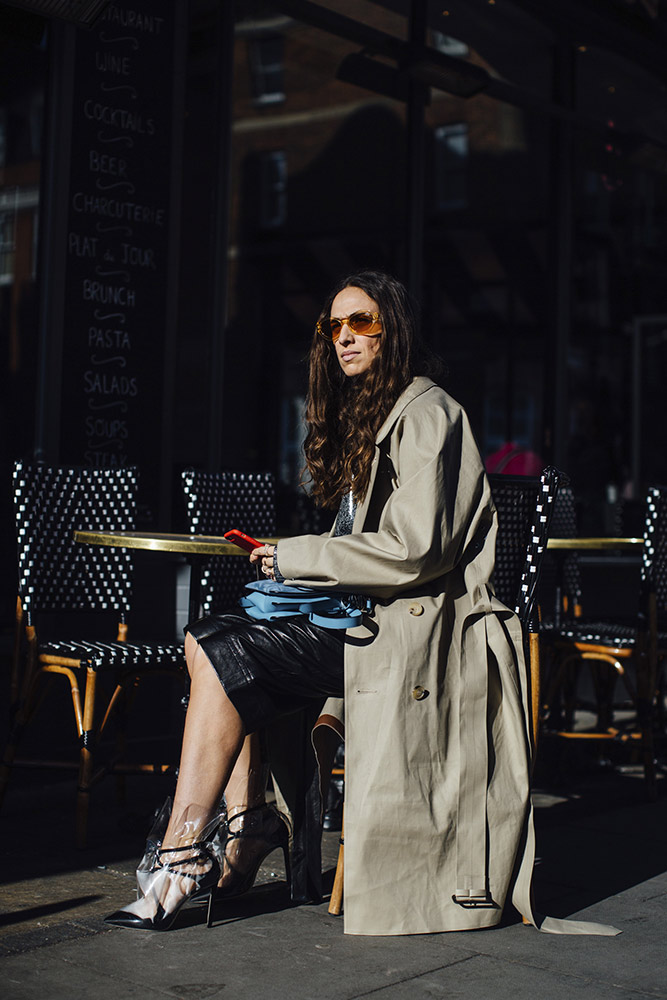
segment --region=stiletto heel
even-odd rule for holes
[[[227,874],[226,882],[221,886],[215,886],[209,898],[207,925],[211,926],[210,920],[213,906],[222,900],[236,897],[250,890],[256,878],[259,868],[266,857],[278,848],[282,849],[287,883],[291,887],[291,866],[289,850],[289,828],[285,819],[274,807],[264,804],[235,814],[226,822],[227,836],[223,852],[223,877]],[[250,841],[256,841],[257,849],[252,858],[248,868],[242,868],[229,857],[229,848],[233,843],[245,841],[250,845]],[[196,902],[203,902],[206,895],[196,892]],[[238,825],[237,829],[232,829],[232,824]]]
[[[288,888],[291,888],[291,863],[289,851],[289,845],[285,844],[283,847],[284,867],[285,867],[286,881]]]

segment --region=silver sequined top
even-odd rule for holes
[[[357,503],[351,490],[343,496],[336,517],[334,528],[334,536],[338,536],[351,534],[357,506]],[[274,552],[274,575],[277,582],[283,582],[285,578],[280,572],[278,565],[278,551],[277,546]]]
[[[357,503],[351,490],[341,498],[341,502],[336,517],[334,531],[334,536],[351,534],[356,511]]]

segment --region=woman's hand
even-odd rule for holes
[[[256,548],[251,552],[249,558],[251,563],[254,564],[261,562],[261,571],[268,579],[275,580],[274,567],[274,554],[276,549],[276,545],[267,544]]]

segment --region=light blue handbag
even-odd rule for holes
[[[371,599],[355,595],[321,591],[311,588],[290,585],[270,580],[260,580],[246,584],[247,595],[241,598],[239,603],[252,618],[259,620],[274,620],[302,615],[307,615],[311,623],[323,627],[337,629],[347,629],[361,624],[363,613],[371,608]]]

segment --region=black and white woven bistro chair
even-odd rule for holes
[[[555,735],[569,739],[604,741],[619,743],[633,742],[641,748],[648,798],[656,795],[656,772],[654,749],[656,728],[664,727],[663,678],[664,662],[667,651],[667,487],[655,486],[647,490],[641,569],[638,582],[638,611],[623,620],[590,621],[584,616],[563,621],[556,632],[555,645],[559,655],[548,694],[550,704],[564,691],[565,717],[553,716],[561,725],[548,727]],[[598,722],[592,731],[574,729],[578,673],[585,662],[594,669],[606,672],[610,693],[601,711],[598,693]],[[620,677],[630,697],[633,714],[629,720],[617,722],[613,694],[615,680]],[[600,690],[603,682],[598,678],[596,686]]]
[[[537,602],[537,589],[544,560],[551,523],[559,490],[567,478],[555,467],[546,467],[539,478],[496,474],[488,476],[498,516],[498,528],[494,577],[494,589],[499,599],[517,614],[521,622],[530,674],[533,744],[537,746],[541,680],[540,617]]]
[[[182,472],[182,482],[185,498],[189,530],[192,534],[221,535],[235,527],[252,536],[261,538],[274,537],[276,530],[276,498],[275,479],[272,473],[235,472],[231,471],[216,473],[187,469]],[[216,556],[193,563],[192,572],[199,573],[201,604],[200,614],[206,615],[233,607],[242,595],[245,584],[256,578],[256,570],[251,567],[247,558],[236,556]]]
[[[545,563],[543,576],[551,572],[554,595],[553,609],[542,608],[546,612],[542,619],[542,632],[559,627],[561,621],[579,618],[582,614],[582,589],[580,563],[580,555],[577,550],[551,552]],[[560,487],[555,501],[549,536],[553,538],[576,538],[579,534],[577,509],[574,492],[570,485]]]
[[[576,696],[577,668],[573,663],[565,673],[560,669],[563,641],[569,643],[568,636],[584,613],[579,550],[558,550],[550,552],[545,567],[546,582],[553,593],[553,602],[543,604],[543,614],[541,618],[542,645],[548,652],[548,667],[545,673],[543,705],[543,730],[550,733],[556,730],[573,729],[575,710],[584,705]],[[598,724],[604,726],[611,710],[613,689],[615,684],[614,672],[607,669],[610,664],[621,670],[620,675],[632,699],[634,695],[628,675],[616,658],[613,663],[611,657],[607,664],[598,663],[592,671],[593,689],[596,701],[589,706],[597,712]],[[574,492],[570,486],[561,488],[557,497],[550,532],[550,538],[576,538],[580,534]]]
[[[72,767],[71,762],[21,760],[15,753],[26,727],[31,723],[45,676],[63,676],[70,685],[75,725],[80,743],[76,831],[76,846],[85,847],[90,790],[97,780],[110,771],[125,773],[169,770],[166,764],[131,764],[114,758],[97,767],[98,742],[112,716],[121,721],[127,697],[143,675],[164,672],[184,677],[182,647],[170,644],[130,643],[127,639],[132,592],[132,556],[127,549],[82,545],[74,541],[74,530],[132,530],[135,525],[137,469],[112,469],[53,468],[42,464],[19,462],[15,464],[13,481],[18,548],[18,583],[17,628],[25,631],[26,654],[22,657],[18,643],[13,668],[13,722],[0,773],[0,803],[13,768],[21,764]],[[84,612],[109,612],[109,636],[98,639],[51,636],[43,625],[73,620],[83,636],[91,630]]]

